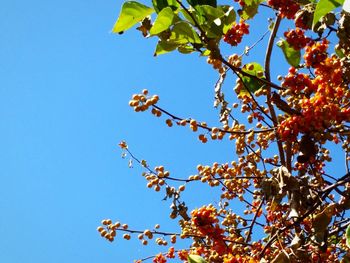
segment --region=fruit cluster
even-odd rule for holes
[[[155,105],[159,100],[159,96],[157,95],[155,95],[148,97],[148,90],[146,89],[144,89],[141,94],[134,94],[129,102],[129,106],[133,107],[136,112],[142,112],[148,110],[150,106]],[[161,116],[160,115],[157,110],[153,108],[151,112],[157,116]]]
[[[240,22],[233,25],[233,27],[227,31],[223,38],[224,41],[232,46],[236,46],[242,41],[243,35],[248,34],[249,34],[249,25],[244,22]]]
[[[127,230],[128,229],[128,225],[127,224],[123,224],[123,225],[119,222],[113,223],[111,219],[105,219],[101,221],[102,225],[103,226],[99,226],[97,229],[101,236],[105,238],[111,242],[115,240],[114,239],[116,235],[116,231],[119,229]],[[130,235],[128,234],[124,234],[123,238],[127,240],[131,239],[130,238]]]
[[[240,6],[244,7],[246,4],[245,5],[245,0],[233,0],[236,2],[240,4]]]
[[[298,5],[297,1],[291,0],[268,0],[267,3],[270,6],[276,10],[277,10],[280,12],[280,16],[289,19],[294,19],[295,15],[298,11],[300,8],[299,3]]]
[[[297,68],[291,67],[287,75],[282,83],[282,87],[286,88],[288,95],[296,96],[300,96],[302,94],[306,96],[309,96],[317,90],[317,87],[313,82],[308,74],[300,73],[298,73],[296,69]]]
[[[306,45],[312,41],[312,39],[308,37],[305,36],[305,31],[299,28],[295,28],[297,29],[290,30],[285,32],[284,35],[286,37],[286,41],[290,44],[288,45],[292,46],[295,50],[299,50],[305,47]]]
[[[155,172],[147,172],[143,173],[143,175],[148,182],[147,185],[148,188],[153,188],[156,192],[160,191],[161,188],[164,184],[165,186],[165,179],[170,176],[170,172],[165,170],[163,166],[159,166],[155,167]]]
[[[207,59],[207,63],[211,65],[213,65],[211,66],[221,74],[225,72],[225,69],[223,65],[221,60],[216,58],[214,58],[211,56],[210,55]]]
[[[305,64],[308,67],[316,68],[321,65],[322,62],[326,59],[328,55],[327,53],[328,45],[328,41],[324,38],[322,42],[316,42],[311,45],[309,45],[305,48],[305,52],[304,56]]]
[[[325,140],[332,140],[336,142],[337,138],[330,134],[329,130],[333,127],[337,127],[343,123],[350,120],[350,109],[348,105],[350,98],[349,90],[343,82],[342,75],[342,65],[339,58],[335,56],[328,57],[327,51],[328,45],[328,41],[324,40],[321,42],[313,43],[306,46],[304,58],[306,66],[314,68],[315,77],[312,80],[309,75],[298,73],[295,68],[291,68],[282,85],[284,87],[288,89],[284,96],[289,95],[288,100],[289,105],[300,113],[282,117],[280,126],[277,128],[282,140],[295,140],[299,133],[310,134],[316,138],[322,138],[321,142],[325,142]]]

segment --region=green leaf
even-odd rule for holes
[[[299,65],[301,57],[301,53],[300,50],[296,50],[291,46],[289,44],[286,40],[281,39],[281,40],[277,42],[277,46],[281,48],[288,63],[292,66],[296,67]]]
[[[350,246],[350,225],[349,225],[346,230],[346,243],[349,248]]]
[[[201,16],[205,17],[205,21],[208,23],[210,23],[214,21],[215,19],[220,18],[225,15],[224,11],[222,9],[213,7],[209,5],[199,5],[195,7],[197,11]]]
[[[344,51],[338,46],[340,45],[336,45],[334,49],[336,54],[339,58],[344,58],[345,56]]]
[[[226,33],[230,28],[232,28],[233,23],[236,21],[236,14],[234,9],[233,8],[233,7],[228,6],[227,10],[225,10],[225,13],[223,19],[222,17],[223,27],[223,34],[227,34]]]
[[[193,25],[195,25],[195,23],[192,18],[185,10],[181,9],[180,11],[186,20]],[[199,18],[195,16],[197,16],[197,12],[193,11],[193,9],[189,10],[189,13],[190,11],[192,15],[196,18]]]
[[[340,6],[344,3],[344,0],[320,0],[317,4],[315,10],[313,20],[313,27],[315,26],[317,22],[319,22],[322,17],[336,8]]]
[[[177,10],[179,6],[179,5],[176,0],[152,0],[152,2],[153,6],[157,13],[158,13],[163,10],[163,9],[167,7],[171,7],[173,11]]]
[[[178,44],[182,44],[193,43],[199,44],[202,42],[201,41],[199,37],[192,27],[186,22],[182,21],[180,21],[173,26],[169,40],[170,42]]]
[[[248,0],[250,1],[245,1],[245,5],[244,5],[242,10],[242,14],[240,15],[241,19],[246,20],[253,18],[258,12],[258,8],[261,2],[262,4],[263,0]]]
[[[247,89],[252,93],[253,93],[258,90],[264,86],[264,83],[255,78],[247,76],[243,76],[241,73],[241,79],[243,82],[245,89]],[[253,62],[245,65],[242,70],[247,73],[251,75],[256,76],[260,78],[265,78],[263,77],[264,73],[264,68],[259,64],[255,62]],[[242,90],[242,93],[247,93],[247,90]]]
[[[168,53],[176,49],[179,45],[175,43],[171,43],[166,41],[159,41],[157,44],[155,54],[154,52],[154,56],[157,56],[163,54]]]
[[[154,12],[154,9],[153,9],[142,4],[134,1],[128,1],[123,4],[119,17],[114,26],[112,30],[113,33],[120,33],[130,28]]]
[[[207,261],[202,257],[198,255],[189,255],[187,260],[188,262],[189,263],[207,263]]]
[[[174,13],[171,7],[166,7],[160,11],[151,29],[150,28],[150,33],[151,35],[155,35],[160,33],[166,30],[172,25],[174,18]]]
[[[217,8],[207,5],[198,5],[196,7],[198,19],[198,22],[202,25],[202,29],[206,32],[207,37],[212,38],[221,38],[224,33],[231,28],[233,23],[235,22],[236,16],[234,9],[231,7],[226,5],[222,6],[218,6]]]
[[[212,52],[208,49],[206,49],[206,50],[202,52],[201,56],[209,56],[211,53]]]
[[[183,54],[189,54],[195,51],[196,51],[193,47],[188,45],[183,45],[185,46],[180,46],[178,47],[178,51]]]

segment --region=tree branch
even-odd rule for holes
[[[270,36],[266,53],[265,60],[265,76],[267,81],[269,82],[271,81],[270,72],[270,63],[273,46],[276,35],[282,19],[281,16],[278,15],[271,33]],[[277,116],[276,115],[275,110],[272,104],[271,93],[271,86],[267,86],[267,104],[270,111],[273,122],[275,128],[277,128],[278,124]],[[285,158],[284,153],[282,142],[277,137],[277,141],[279,153],[282,165],[286,166]]]

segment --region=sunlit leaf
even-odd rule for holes
[[[236,19],[236,13],[234,9],[232,9],[234,8],[229,6],[227,10],[225,10],[225,13],[223,19],[222,17],[223,25],[223,34],[225,34],[232,26],[235,23]]]
[[[207,261],[202,257],[198,255],[189,255],[187,260],[188,262],[189,263],[207,263]]]
[[[297,50],[295,49],[291,46],[289,44],[286,40],[281,39],[281,40],[277,42],[277,46],[281,48],[286,59],[288,63],[292,66],[296,67],[299,65],[301,58],[301,54],[300,50]]]
[[[178,9],[179,5],[177,1],[175,0],[152,0],[153,6],[157,13],[158,13],[164,9],[164,8],[169,7],[174,11]]]
[[[202,16],[206,18],[206,22],[209,23],[210,23],[216,19],[221,17],[225,14],[220,8],[216,8],[209,5],[200,5],[196,7],[197,12]]]
[[[253,93],[258,90],[264,86],[264,84],[256,78],[241,75],[241,79],[243,82],[245,90],[244,88],[241,93],[247,93],[247,89],[252,93]],[[263,78],[263,74],[264,70],[262,66],[259,64],[255,62],[247,64],[243,67],[243,71],[251,75],[256,76],[260,78]]]
[[[345,56],[344,52],[343,51],[339,46],[338,44],[337,47],[336,45],[334,49],[336,54],[339,58],[344,58]]]
[[[262,4],[263,0],[248,0],[250,1],[245,1],[245,5],[243,7],[241,15],[240,15],[243,20],[247,20],[253,18],[258,12],[258,8],[261,2]]]
[[[166,7],[160,11],[150,31],[151,36],[152,35],[155,35],[160,33],[167,29],[172,25],[174,18],[174,14],[173,10],[169,7]]]
[[[201,56],[209,56],[211,53],[212,52],[208,49],[207,49],[201,53]]]
[[[119,17],[114,26],[112,30],[113,33],[120,33],[130,28],[154,12],[154,9],[146,6],[140,3],[133,1],[128,1],[123,4]]]
[[[344,3],[344,0],[320,0],[317,4],[315,10],[313,20],[313,26],[318,22],[319,22],[322,17],[336,8],[340,6]]]
[[[189,54],[195,51],[195,50],[192,46],[186,45],[184,46],[182,46],[178,47],[178,51],[183,54]]]
[[[170,43],[166,41],[159,41],[157,44],[155,54],[154,52],[154,56],[159,56],[157,55],[165,54],[172,51],[176,49],[179,45],[175,43]]]
[[[202,25],[202,29],[206,32],[207,37],[212,38],[221,38],[224,33],[225,32],[233,26],[231,25],[235,22],[236,16],[235,12],[233,8],[229,6],[218,6],[217,8],[207,5],[200,5],[196,7],[198,18],[198,22]]]
[[[350,225],[349,225],[346,230],[346,243],[349,248],[350,248]]]
[[[200,45],[201,41],[198,35],[195,31],[188,23],[182,21],[180,22],[175,24],[172,29],[171,32],[171,37],[170,35],[169,41],[173,43],[179,44],[196,43]]]

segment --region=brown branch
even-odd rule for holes
[[[230,64],[229,62],[220,56],[219,56],[222,63],[223,63],[229,67],[232,71],[237,72],[243,75],[243,76],[247,76],[255,79],[262,82],[263,83],[278,90],[285,90],[285,89],[276,84],[273,83],[264,79],[258,78],[260,77],[255,76],[243,71],[243,70]],[[208,39],[204,30],[203,30],[198,22],[191,12],[186,8],[180,0],[175,0],[191,18],[193,21],[198,30],[199,30],[204,41],[206,42],[209,40]]]
[[[275,38],[282,19],[281,16],[277,16],[276,20],[269,39],[267,50],[266,49],[265,63],[264,68],[265,66],[265,74],[266,80],[270,82],[271,79],[270,74],[270,64],[271,56]],[[273,122],[275,128],[278,126],[278,122],[275,110],[272,104],[271,86],[266,86],[267,92],[267,101],[268,107],[270,111]],[[285,158],[284,153],[282,142],[277,137],[277,141],[279,153],[281,160],[281,164],[285,166],[286,166]]]
[[[256,134],[258,133],[262,133],[269,132],[275,130],[275,128],[268,128],[270,129],[256,130],[246,130],[240,131],[230,130],[218,129],[218,132],[220,132],[228,134],[237,134],[246,135],[251,133],[252,132]],[[152,107],[153,107],[175,120],[180,121],[186,120],[186,123],[190,123],[191,119],[184,119],[174,115],[156,105],[152,105]],[[205,126],[197,122],[197,126],[203,129],[208,131],[212,131],[212,128]]]
[[[259,257],[261,258],[263,257],[266,250],[275,240],[278,236],[279,234],[294,227],[298,225],[306,218],[314,212],[323,202],[335,188],[350,181],[350,173],[345,174],[345,175],[338,179],[338,181],[330,186],[326,187],[322,192],[322,196],[319,199],[314,205],[313,207],[312,207],[300,217],[293,222],[293,223],[282,228],[277,230],[276,232],[269,240],[265,245],[261,252],[260,251]]]
[[[156,235],[167,236],[173,236],[171,235],[181,236],[181,234],[179,233],[163,232],[162,231],[150,230],[151,233]],[[137,230],[133,230],[120,228],[116,228],[115,231],[119,231],[126,232],[132,234],[144,234],[145,231]],[[194,236],[197,237],[199,236]]]
[[[236,67],[231,64],[226,60],[224,58],[220,57],[219,60],[233,71],[236,73],[236,72],[244,76],[246,76],[254,79],[269,87],[275,88],[275,89],[280,90],[284,90],[286,89],[268,80],[263,78],[259,78],[259,77],[248,73],[242,70],[241,68],[237,67]]]
[[[265,199],[261,200],[261,202],[254,215],[254,217],[251,224],[250,224],[249,228],[248,233],[245,239],[245,242],[249,242],[250,237],[252,233],[254,225],[255,225],[259,212],[262,208],[263,202],[264,204],[264,200]]]

